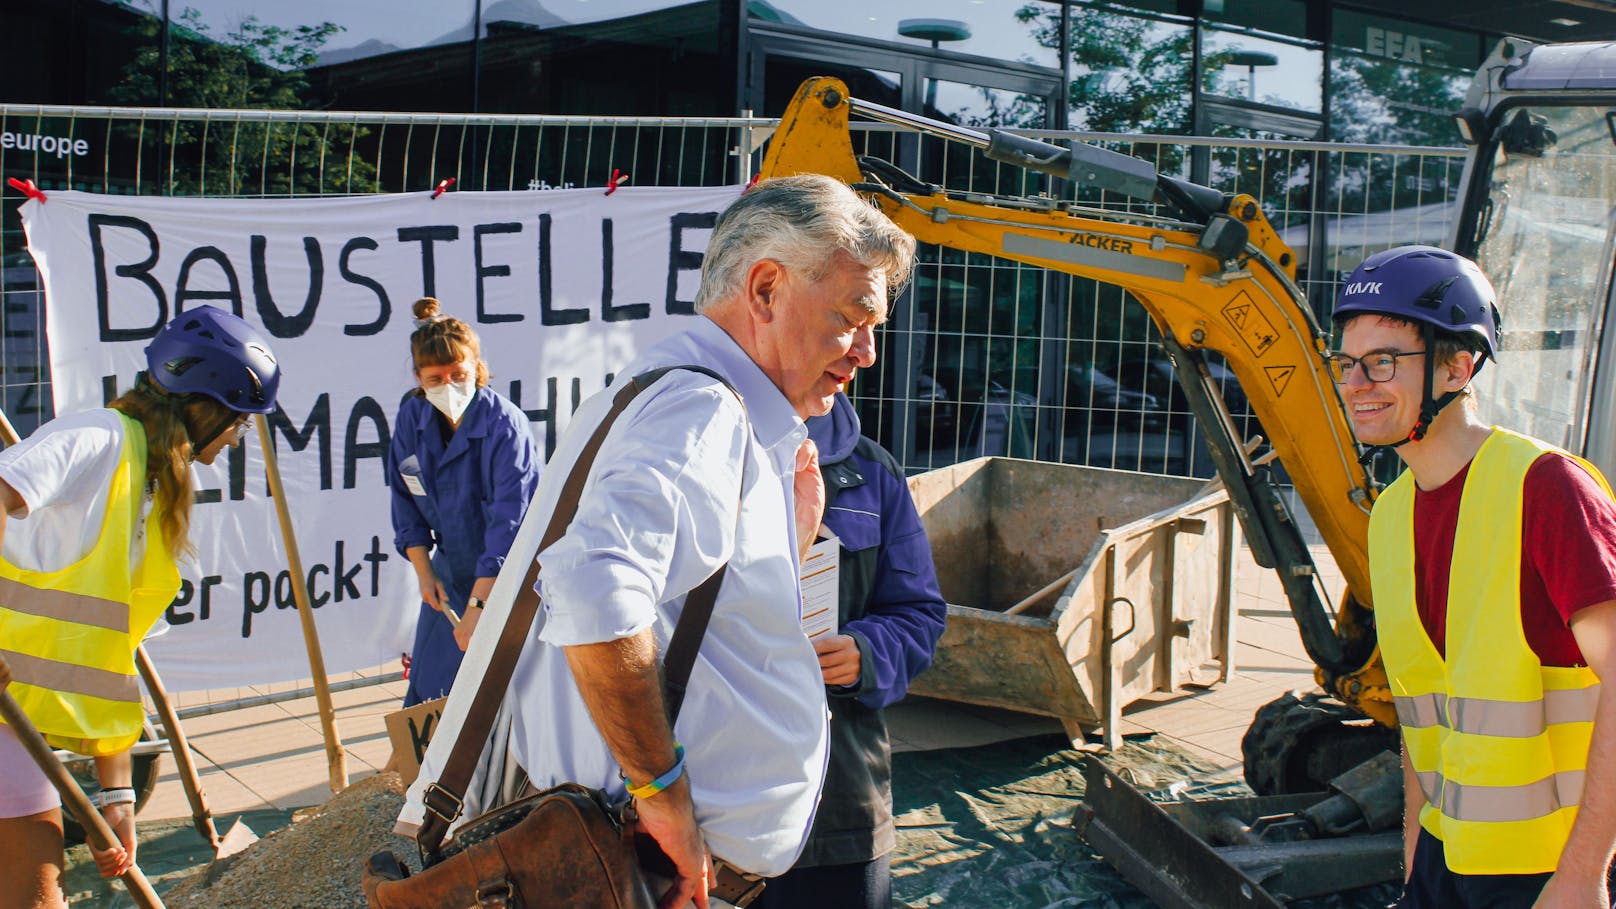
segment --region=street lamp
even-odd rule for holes
[[[950,42],[966,40],[971,37],[971,31],[968,23],[958,20],[931,18],[911,18],[900,20],[897,29],[899,36],[930,41],[933,51],[939,49],[940,43],[946,41]],[[936,78],[928,78],[926,97],[926,107],[935,109],[937,82]]]
[[[1256,102],[1254,79],[1255,68],[1260,67],[1277,66],[1278,60],[1277,56],[1269,52],[1254,50],[1239,50],[1229,55],[1229,63],[1236,65],[1245,65],[1248,70],[1248,102]]]

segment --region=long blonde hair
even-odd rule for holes
[[[177,559],[195,552],[188,535],[193,497],[190,466],[195,454],[191,440],[193,433],[205,426],[216,426],[234,412],[217,401],[203,397],[178,397],[164,393],[142,375],[134,387],[107,405],[140,422],[144,430],[146,447],[146,482],[155,486],[153,519],[158,521],[171,556]]]

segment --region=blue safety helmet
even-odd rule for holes
[[[1492,285],[1473,261],[1448,251],[1429,246],[1411,245],[1386,250],[1367,257],[1351,274],[1342,288],[1332,318],[1337,325],[1359,315],[1382,315],[1417,324],[1428,351],[1442,335],[1460,338],[1478,354],[1471,376],[1488,360],[1497,360],[1501,319]],[[1424,357],[1423,400],[1419,416],[1406,439],[1389,445],[1370,446],[1359,460],[1365,464],[1379,450],[1396,448],[1411,441],[1422,441],[1439,412],[1459,397],[1460,391],[1450,391],[1437,398],[1434,393],[1434,356]]]
[[[1349,276],[1337,300],[1332,320],[1339,323],[1361,314],[1377,314],[1402,319],[1471,340],[1471,348],[1496,362],[1501,321],[1493,286],[1473,261],[1454,253],[1431,246],[1409,245],[1383,251],[1367,257]]]
[[[276,358],[260,334],[244,320],[228,312],[209,306],[202,306],[182,314],[162,328],[145,350],[150,380],[162,390],[173,395],[206,395],[238,413],[267,414],[273,412],[281,374]]]

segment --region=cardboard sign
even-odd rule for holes
[[[386,715],[384,721],[396,757],[397,769],[406,787],[413,782],[420,770],[422,759],[435,731],[447,697],[430,700]]]

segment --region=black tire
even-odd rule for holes
[[[1399,746],[1397,732],[1379,725],[1346,705],[1319,692],[1289,693],[1261,707],[1241,742],[1246,782],[1260,796],[1327,791],[1329,781],[1384,750],[1396,751]]]
[[[135,807],[137,814],[149,800],[155,789],[161,772],[161,754],[149,754],[134,757],[132,765],[132,785],[136,795]],[[86,794],[92,795],[100,790],[93,759],[83,758],[68,762],[67,766]],[[63,814],[64,839],[67,846],[72,846],[86,841],[85,831],[71,813],[64,809]],[[140,741],[145,742],[159,740],[159,736],[152,724],[148,723],[143,727]]]

